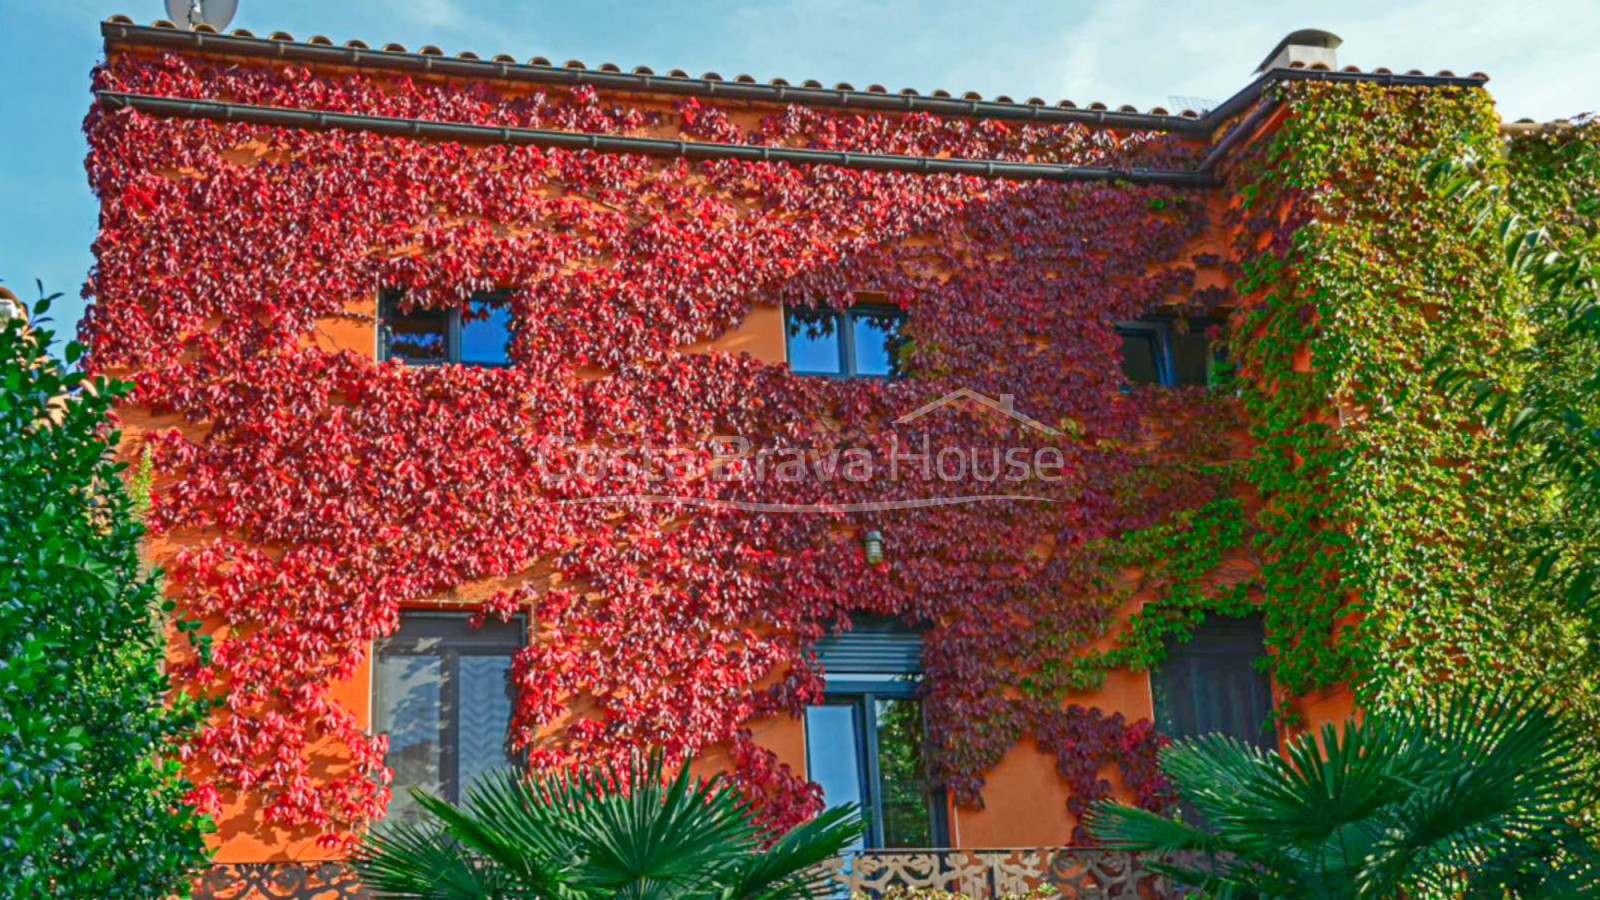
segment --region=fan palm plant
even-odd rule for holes
[[[493,774],[475,785],[460,808],[425,792],[412,790],[423,816],[419,822],[388,821],[377,826],[351,861],[368,886],[385,896],[417,900],[782,900],[826,895],[831,889],[817,868],[853,843],[863,831],[859,813],[854,807],[834,807],[769,842],[750,802],[723,780],[695,779],[685,765],[668,779],[659,758],[636,759],[625,769],[604,768],[530,777],[513,769]]]
[[[1094,808],[1089,831],[1110,847],[1169,855],[1157,869],[1216,898],[1599,897],[1593,849],[1565,814],[1581,799],[1572,728],[1536,702],[1477,692],[1425,707],[1375,715],[1322,729],[1320,743],[1308,735],[1290,745],[1286,758],[1217,734],[1184,740],[1164,748],[1159,764],[1179,796],[1205,819],[1205,828],[1111,802]]]

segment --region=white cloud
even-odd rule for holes
[[[1600,105],[1600,4],[1592,0],[1549,0],[1539,5],[1482,0],[1414,0],[1402,3],[1356,0],[1339,3],[1264,3],[1259,0],[1120,0],[1087,6],[1088,15],[1067,34],[1042,40],[1028,52],[1030,64],[1052,74],[1067,96],[1149,105],[1163,103],[1170,93],[1223,98],[1244,85],[1255,66],[1284,34],[1301,27],[1325,28],[1345,38],[1339,60],[1368,69],[1384,66],[1397,70],[1486,72],[1492,76],[1490,87],[1506,117],[1555,118]]]
[[[422,27],[457,29],[463,26],[468,18],[455,0],[406,0],[402,3],[395,4],[392,8],[408,21]]]

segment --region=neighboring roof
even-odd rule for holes
[[[576,59],[559,66],[541,56],[522,64],[504,53],[486,61],[470,51],[447,57],[437,46],[424,46],[414,53],[393,42],[376,51],[360,40],[348,41],[341,47],[320,34],[300,43],[283,31],[262,39],[242,28],[225,35],[203,25],[190,32],[162,19],[151,26],[137,26],[130,17],[118,15],[101,24],[107,45],[121,43],[447,75],[548,83],[583,84],[603,89],[895,112],[920,111],[946,116],[1005,119],[1049,123],[1079,123],[1144,130],[1207,134],[1251,103],[1266,83],[1285,78],[1304,77],[1430,86],[1477,87],[1489,80],[1482,72],[1460,78],[1447,70],[1431,76],[1415,70],[1400,75],[1382,67],[1366,73],[1352,66],[1339,71],[1274,69],[1260,76],[1238,94],[1204,115],[1188,109],[1175,116],[1159,106],[1145,113],[1128,104],[1113,110],[1098,102],[1081,109],[1067,99],[1052,105],[1037,97],[1019,103],[1004,95],[988,101],[973,91],[958,98],[943,90],[924,95],[909,87],[893,95],[878,84],[859,90],[845,82],[828,89],[814,79],[795,85],[779,78],[762,85],[746,74],[729,81],[714,72],[695,78],[678,69],[661,76],[643,65],[626,72],[611,62],[592,69]]]

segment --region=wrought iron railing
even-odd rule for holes
[[[1062,848],[879,850],[852,853],[827,865],[841,896],[879,897],[897,888],[931,888],[982,900],[1033,891],[1064,900],[1157,900],[1178,895],[1169,882],[1147,866],[1147,857],[1122,851],[1068,847]],[[348,868],[339,863],[278,863],[239,863],[214,866],[199,880],[194,900],[367,900],[371,897]]]
[[[924,888],[951,892],[973,898],[992,898],[1037,891],[1049,897],[1083,900],[1118,898],[1125,900],[1150,900],[1174,895],[1168,880],[1146,866],[1146,858],[1130,852],[1092,848],[1063,848],[876,850],[851,854],[829,865],[841,895],[881,896],[897,888]]]
[[[371,900],[372,894],[363,887],[351,869],[339,862],[308,863],[277,862],[273,863],[236,863],[211,866],[200,879],[193,895],[194,900]]]

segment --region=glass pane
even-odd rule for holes
[[[868,312],[854,312],[851,316],[855,357],[854,374],[872,376],[889,376],[898,374],[895,364],[895,353],[900,341],[899,333],[903,319],[896,315],[874,315]]]
[[[812,705],[806,709],[806,728],[808,773],[810,780],[822,787],[824,803],[831,806],[847,803],[862,804],[859,725],[855,704]],[[859,839],[848,849],[862,849],[865,843]]]
[[[841,338],[837,324],[837,315],[833,313],[793,312],[788,319],[787,357],[792,372],[808,374],[843,374],[840,344]]]
[[[927,776],[924,729],[920,701],[908,699],[881,699],[875,699],[877,722],[877,752],[882,801],[884,846],[888,848],[924,848],[934,846],[931,799]]]
[[[442,792],[441,749],[445,725],[442,698],[443,671],[442,660],[436,656],[380,654],[377,668],[379,707],[377,711],[377,731],[389,733],[390,746],[387,761],[394,771],[393,796],[388,815],[405,817],[418,815],[408,789],[415,786],[437,794]]]
[[[441,363],[447,361],[447,340],[449,315],[445,310],[421,309],[403,313],[399,311],[397,302],[387,299],[384,304],[383,329],[380,333],[383,337],[385,358],[396,359],[409,363]]]
[[[1196,628],[1190,640],[1170,647],[1165,661],[1152,674],[1158,724],[1162,731],[1173,737],[1187,737],[1219,732],[1269,750],[1277,745],[1271,722],[1272,697],[1269,677],[1254,666],[1265,655],[1263,623],[1258,615],[1240,618],[1210,618]]]
[[[1160,381],[1157,363],[1157,342],[1154,332],[1138,331],[1118,331],[1122,341],[1121,354],[1122,369],[1132,383],[1139,384],[1158,384]]]
[[[512,714],[511,655],[464,655],[459,658],[460,672],[459,780],[460,798],[465,799],[475,781],[482,775],[506,767],[511,761],[508,751],[508,736]]]
[[[1173,334],[1173,351],[1175,359],[1175,374],[1177,385],[1205,385],[1209,384],[1210,362],[1213,354],[1210,348],[1210,342],[1205,333],[1208,323],[1196,321],[1185,334]]]
[[[511,363],[508,351],[511,337],[512,316],[508,298],[502,293],[477,295],[473,296],[462,318],[461,339],[461,362],[468,365],[491,366],[503,366]]]

